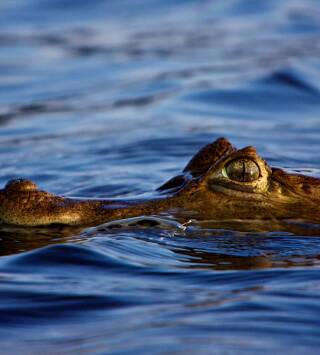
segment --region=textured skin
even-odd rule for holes
[[[264,160],[259,157],[253,147],[247,147],[237,151],[226,139],[221,138],[205,146],[191,159],[183,171],[183,174],[173,178],[159,188],[157,195],[150,199],[146,200],[76,199],[62,197],[40,190],[34,182],[22,179],[10,180],[0,192],[0,221],[9,224],[30,226],[60,224],[90,226],[116,219],[167,212],[176,215],[178,219],[196,218],[200,220],[279,219],[299,219],[320,222],[319,202],[320,198],[320,180],[318,179],[297,174],[288,174],[280,169],[271,169]],[[258,180],[251,182],[239,182],[230,180],[223,172],[226,165],[234,159],[251,159],[257,163],[261,172]]]
[[[196,154],[192,158],[187,165],[183,171],[185,173],[190,172],[192,176],[199,176],[205,174],[210,168],[214,164],[220,159],[224,156],[230,154],[236,150],[230,143],[229,141],[224,138],[220,138],[212,143],[205,146]]]

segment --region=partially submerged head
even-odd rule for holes
[[[224,221],[233,220],[268,220],[273,219],[282,220],[291,219],[315,222],[320,222],[320,180],[297,174],[290,174],[280,169],[272,168],[258,155],[253,147],[248,147],[238,150],[231,145],[226,139],[221,138],[204,147],[190,160],[182,174],[170,180],[158,189],[164,196],[153,199],[120,200],[100,199],[74,199],[57,196],[41,190],[31,181],[22,179],[10,181],[0,192],[0,221],[7,223],[21,225],[44,225],[56,223],[75,225],[94,225],[115,219],[154,214],[166,211],[182,212],[184,217],[205,221],[206,220]]]
[[[271,218],[320,220],[319,202],[320,198],[320,180],[315,178],[296,174],[290,174],[280,169],[270,167],[257,153],[255,149],[251,146],[238,150],[232,146],[230,142],[223,138],[221,138],[201,149],[190,161],[184,170],[184,174],[171,180],[160,188],[160,190],[174,191],[181,199],[185,198],[185,202],[191,210],[193,203],[203,217],[227,219],[260,219]]]

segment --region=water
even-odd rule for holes
[[[225,0],[218,1],[120,0],[116,1],[26,0],[2,0],[0,6],[0,185],[14,177],[27,177],[34,180],[44,189],[69,196],[96,197],[125,197],[151,191],[179,172],[197,149],[220,136],[225,136],[238,146],[254,145],[271,165],[319,177],[320,119],[320,7],[318,1],[265,1]],[[174,221],[163,220],[159,225],[142,226],[123,222],[123,228],[98,227],[87,230],[57,227],[52,229],[2,227],[0,234],[0,322],[1,352],[18,354],[67,353],[163,354],[182,353],[209,354],[307,353],[319,349],[320,281],[320,234],[318,226],[300,226],[292,231],[283,227],[276,231],[269,231],[267,225],[252,229],[250,222],[212,226],[180,225]]]

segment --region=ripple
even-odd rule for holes
[[[284,70],[278,70],[270,74],[266,77],[261,80],[261,83],[270,85],[283,86],[295,89],[302,92],[308,93],[315,96],[319,95],[319,91],[309,82],[299,74],[297,70],[282,69]]]
[[[140,216],[138,217],[128,218],[120,220],[116,220],[102,224],[97,227],[88,230],[86,234],[93,234],[96,232],[100,232],[105,230],[117,228],[136,227],[140,228],[145,227],[154,227],[156,226],[160,228],[166,229],[170,228],[183,231],[186,230],[186,226],[174,220],[157,217],[149,216]]]
[[[88,271],[88,268],[93,268],[96,272],[99,270],[103,272],[110,269],[120,269],[129,265],[119,259],[113,259],[102,253],[96,250],[91,249],[78,245],[71,245],[66,244],[62,245],[56,245],[50,246],[13,257],[10,260],[5,266],[10,269],[21,268],[32,273],[33,271],[38,272],[38,268],[41,267],[41,270],[45,270],[50,274],[51,272],[56,273],[58,268],[64,269],[65,265],[72,264],[75,269],[75,267]]]
[[[289,121],[302,115],[309,117],[313,117],[319,109],[319,92],[313,85],[306,80],[301,79],[297,72],[285,69],[271,73],[262,79],[252,81],[243,86],[238,86],[237,88],[221,89],[211,89],[200,91],[190,95],[183,96],[182,101],[187,103],[189,107],[191,102],[199,103],[202,107],[209,106],[212,114],[228,117],[246,118],[252,120],[259,118],[264,119],[271,115],[274,119],[281,119],[281,121]]]

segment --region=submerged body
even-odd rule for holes
[[[235,149],[226,139],[221,138],[204,147],[190,160],[182,174],[173,178],[159,188],[153,197],[148,199],[115,200],[111,199],[76,199],[59,196],[40,190],[32,181],[20,179],[9,181],[4,189],[0,190],[0,220],[4,223],[18,225],[27,225],[31,226],[57,224],[90,226],[113,220],[143,215],[150,215],[165,212],[176,215],[180,218],[193,218],[201,220],[270,219],[297,219],[316,222],[320,222],[320,180],[315,178],[296,174],[289,174],[280,169],[271,168],[256,152],[253,147],[247,147],[240,150]]]

